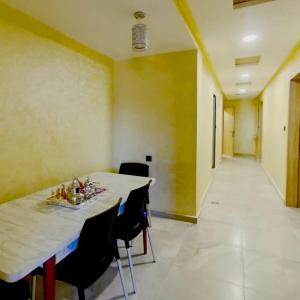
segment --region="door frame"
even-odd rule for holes
[[[262,135],[263,117],[263,102],[260,98],[258,101],[258,118],[257,135],[256,152],[257,161],[258,159],[260,162],[262,155]]]
[[[286,205],[290,207],[300,207],[300,195],[299,170],[300,166],[299,163],[300,159],[299,155],[300,139],[300,127],[299,129],[300,121],[300,74],[299,74],[291,80],[290,85],[289,113],[288,122],[288,128],[284,126],[283,130],[288,130],[287,137],[288,135],[287,156],[287,177],[286,186]]]
[[[235,137],[236,125],[236,121],[235,114],[236,114],[235,110],[235,106],[231,105],[233,106],[224,106],[223,111],[223,126],[222,143],[222,154],[226,154],[224,153],[224,149],[225,131],[225,116],[224,116],[226,108],[227,109],[232,109],[233,113],[233,124],[232,141],[232,157],[235,156]]]
[[[213,94],[213,132],[212,149],[212,167],[213,169],[216,168],[216,144],[217,126],[217,98],[215,94]]]

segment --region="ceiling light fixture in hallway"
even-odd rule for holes
[[[246,43],[250,43],[256,41],[258,37],[256,36],[258,35],[252,34],[248,35],[247,35],[243,37],[243,41]]]
[[[147,28],[146,24],[144,24],[141,22],[146,16],[145,12],[141,11],[136,11],[134,14],[135,19],[137,19],[138,23],[132,26],[132,48],[134,51],[138,51],[140,52],[145,51],[148,47]]]
[[[251,76],[247,73],[245,73],[240,76],[243,78],[249,78]]]

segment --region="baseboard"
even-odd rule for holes
[[[151,215],[162,218],[172,219],[175,220],[187,222],[195,224],[197,224],[198,219],[196,216],[184,215],[167,212],[164,212],[155,210],[151,210]]]
[[[285,203],[285,197],[284,197],[279,189],[276,184],[273,178],[269,173],[262,163],[261,162],[261,166],[268,178],[271,183],[274,187],[276,191],[284,203]]]
[[[234,153],[234,156],[237,157],[251,158],[255,158],[256,160],[256,157],[257,159],[256,154],[252,154],[238,153]]]
[[[210,181],[205,190],[201,198],[200,202],[200,206],[196,214],[197,218],[197,220],[200,216],[202,208],[204,204],[205,200],[206,197],[210,187],[213,181],[216,170],[217,170],[222,162],[224,156],[222,153],[222,158],[221,160],[215,169],[214,168],[212,174],[213,174]]]
[[[203,204],[208,192],[211,185],[213,181],[213,176],[212,177],[203,194],[200,201],[200,207],[196,215],[197,216],[185,215],[172,213],[168,212],[164,212],[155,210],[151,210],[151,214],[154,216],[158,217],[172,219],[187,222],[191,223],[196,224],[198,223],[198,219],[200,215]],[[222,161],[222,159],[214,170],[213,168],[213,174],[214,176],[215,169],[216,171]]]

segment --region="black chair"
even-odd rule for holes
[[[124,241],[127,253],[133,287],[133,291],[136,292],[136,286],[132,260],[130,248],[130,242],[136,237],[144,230],[146,230],[150,245],[154,263],[156,260],[149,228],[149,224],[147,216],[147,213],[144,208],[145,208],[146,195],[147,195],[151,181],[151,179],[148,184],[137,189],[131,191],[125,204],[124,211],[116,220],[115,226],[115,230],[116,238]]]
[[[30,290],[29,283],[24,280],[16,281],[18,282],[9,283],[2,280],[0,280],[0,299],[22,300],[26,300],[30,299]]]
[[[119,174],[132,175],[136,176],[149,177],[149,165],[141,163],[133,162],[123,162],[125,163],[121,163],[119,170]],[[146,199],[145,209],[147,210],[147,214],[150,228],[151,226],[151,214],[149,196],[149,192],[147,192]],[[147,254],[147,241],[146,232],[143,233],[144,249],[144,254]]]
[[[84,290],[90,286],[107,270],[114,258],[116,259],[125,299],[128,299],[128,295],[125,286],[123,273],[116,241],[114,238],[113,227],[118,213],[121,199],[116,206],[96,216],[86,220],[80,234],[78,245],[75,251],[73,252],[56,265],[56,279],[70,284],[77,287],[78,290],[79,300],[85,300],[85,295]],[[42,275],[42,269],[39,269],[39,273]]]
[[[121,163],[119,170],[119,174],[133,175],[138,176],[149,177],[149,165],[140,163],[132,162],[123,162],[125,163]]]

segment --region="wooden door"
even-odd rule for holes
[[[234,154],[234,132],[235,134],[234,127],[234,108],[224,108],[224,123],[223,142],[223,154],[231,156],[235,155]]]
[[[286,205],[290,207],[299,207],[299,164],[300,160],[299,156],[300,138],[300,130],[299,126],[300,120],[300,77],[299,82],[297,77],[291,81],[290,90],[289,112],[288,125],[288,131],[284,125],[283,131],[287,131],[288,138],[287,175],[286,201]]]
[[[257,140],[256,149],[257,155],[257,159],[260,160],[261,160],[262,146],[262,129],[263,119],[262,121],[263,113],[263,103],[260,101],[259,100],[258,107],[258,123]]]
[[[298,131],[299,136],[298,145],[298,181],[297,179],[298,188],[297,203],[297,207],[300,208],[300,120],[298,120],[299,122],[298,128],[299,132]]]

